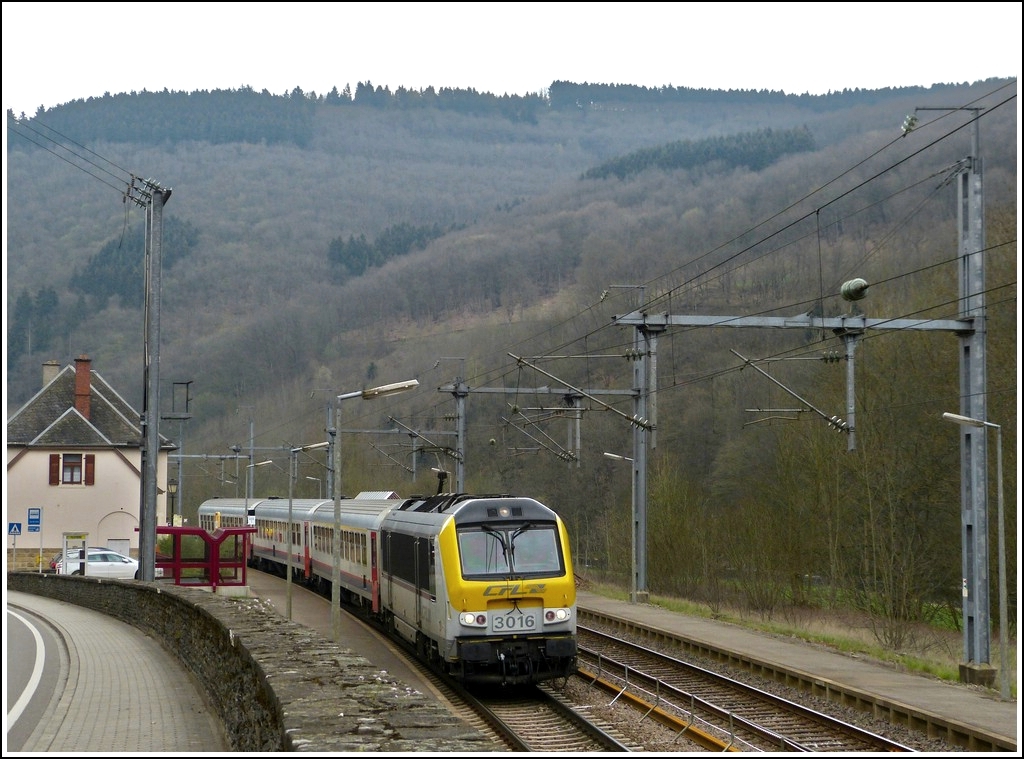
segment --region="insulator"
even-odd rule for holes
[[[846,282],[841,286],[841,294],[844,299],[850,301],[860,300],[864,297],[869,286],[866,280],[861,278],[857,278]]]

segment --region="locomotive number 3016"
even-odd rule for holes
[[[492,616],[491,621],[493,631],[515,631],[532,630],[536,628],[536,623],[537,617],[533,614],[527,614],[513,613],[508,615]]]

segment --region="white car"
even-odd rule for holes
[[[64,558],[57,558],[55,570],[58,574],[86,575],[92,577],[123,579],[135,579],[139,566],[137,560],[109,549],[99,548],[87,548],[88,559],[83,573],[83,564],[82,549],[68,549]]]

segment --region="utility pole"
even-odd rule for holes
[[[253,406],[239,406],[237,410],[245,409],[249,411],[248,421],[249,429],[249,451],[248,456],[249,464],[246,471],[246,479],[245,496],[247,500],[246,507],[248,507],[248,499],[253,496],[254,475],[253,468],[255,448],[254,447],[254,431]]]
[[[966,111],[972,114],[971,153],[965,160],[957,178],[957,197],[959,244],[958,250],[959,270],[958,275],[959,317],[974,324],[974,329],[960,335],[960,415],[978,420],[987,420],[987,330],[985,260],[986,238],[984,220],[983,173],[978,120],[981,108],[973,107],[928,108],[920,107],[914,110]],[[961,682],[989,685],[995,680],[990,655],[991,618],[990,611],[988,526],[988,450],[986,430],[961,425],[961,453],[962,591],[964,659],[959,666]],[[999,619],[1001,629],[1010,622],[1006,619]]]
[[[142,581],[154,581],[155,574],[158,478],[158,466],[160,450],[160,322],[163,208],[173,192],[150,180],[145,180],[136,188],[134,176],[125,197],[145,208],[147,227],[145,257],[146,267],[144,360],[145,390],[141,423],[143,432],[141,450],[142,457],[139,533],[139,576]]]

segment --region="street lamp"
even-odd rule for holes
[[[630,599],[631,603],[637,603],[638,593],[637,535],[637,528],[638,512],[636,499],[635,476],[633,476],[632,481],[633,485],[631,502],[632,506],[632,536],[631,581]],[[633,463],[634,459],[608,452],[604,452],[604,456],[608,458]]]
[[[338,394],[335,399],[336,409],[335,417],[339,435],[335,438],[334,459],[333,493],[334,503],[334,528],[332,540],[332,610],[331,614],[332,630],[332,637],[335,642],[340,642],[341,632],[340,584],[341,580],[341,542],[339,538],[341,527],[341,456],[340,433],[340,405],[343,400],[360,397],[364,400],[368,400],[404,392],[416,388],[420,383],[414,379],[362,390]]]
[[[314,477],[310,476],[306,476],[305,479],[310,480],[316,481],[318,484],[318,500],[322,498],[322,488],[321,486],[322,482],[321,478]]]
[[[998,561],[1000,632],[1000,697],[1004,700],[1009,700],[1010,694],[1008,666],[1007,595],[1003,482],[1002,459],[1001,426],[994,423],[944,411],[942,419],[961,425],[980,428],[994,428],[997,433],[997,508],[998,530]]]
[[[176,496],[178,489],[178,480],[176,479],[172,478],[168,480],[167,491],[170,501],[171,523],[177,526],[180,525],[180,515],[175,506]],[[179,516],[177,520],[173,517]]]
[[[246,525],[249,525],[249,502],[253,495],[252,491],[253,487],[252,476],[255,468],[272,464],[272,460],[267,460],[255,463],[251,463],[247,465],[246,481],[245,510]],[[247,471],[252,469],[253,472]]]
[[[326,447],[331,444],[326,441],[292,448],[290,453],[288,479],[289,483],[289,497],[287,517],[286,557],[286,597],[287,619],[292,620],[292,568],[291,564],[294,544],[293,529],[293,500],[294,482],[296,478],[297,462],[297,453]]]

